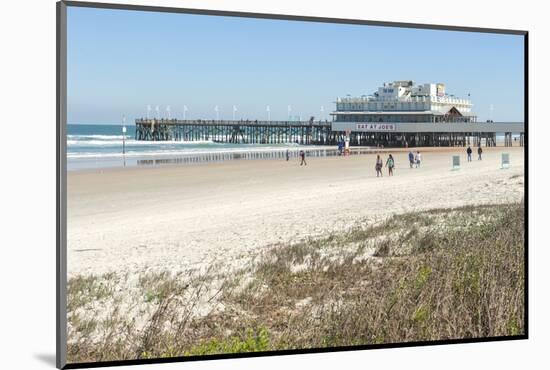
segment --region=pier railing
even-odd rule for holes
[[[271,126],[330,126],[332,122],[327,120],[321,121],[276,121],[268,120],[270,121],[254,120],[202,120],[204,119],[192,120],[166,119],[152,119],[140,118],[136,120],[136,124],[151,125],[149,124],[162,125],[229,125],[233,126],[238,125]]]

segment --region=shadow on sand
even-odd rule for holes
[[[44,353],[40,354],[34,354],[34,357],[40,361],[44,363],[53,367],[57,366],[56,365],[56,355],[53,353],[49,353],[45,354]]]

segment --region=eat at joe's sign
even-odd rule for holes
[[[396,125],[392,123],[360,123],[356,124],[356,130],[369,131],[395,131],[396,129]]]

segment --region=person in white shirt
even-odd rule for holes
[[[421,161],[421,154],[418,150],[415,157],[416,168],[420,167]]]

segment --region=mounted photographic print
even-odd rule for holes
[[[58,4],[58,368],[68,368],[425,345],[527,338],[526,192],[527,174],[527,32],[337,19],[90,3],[62,2]]]

